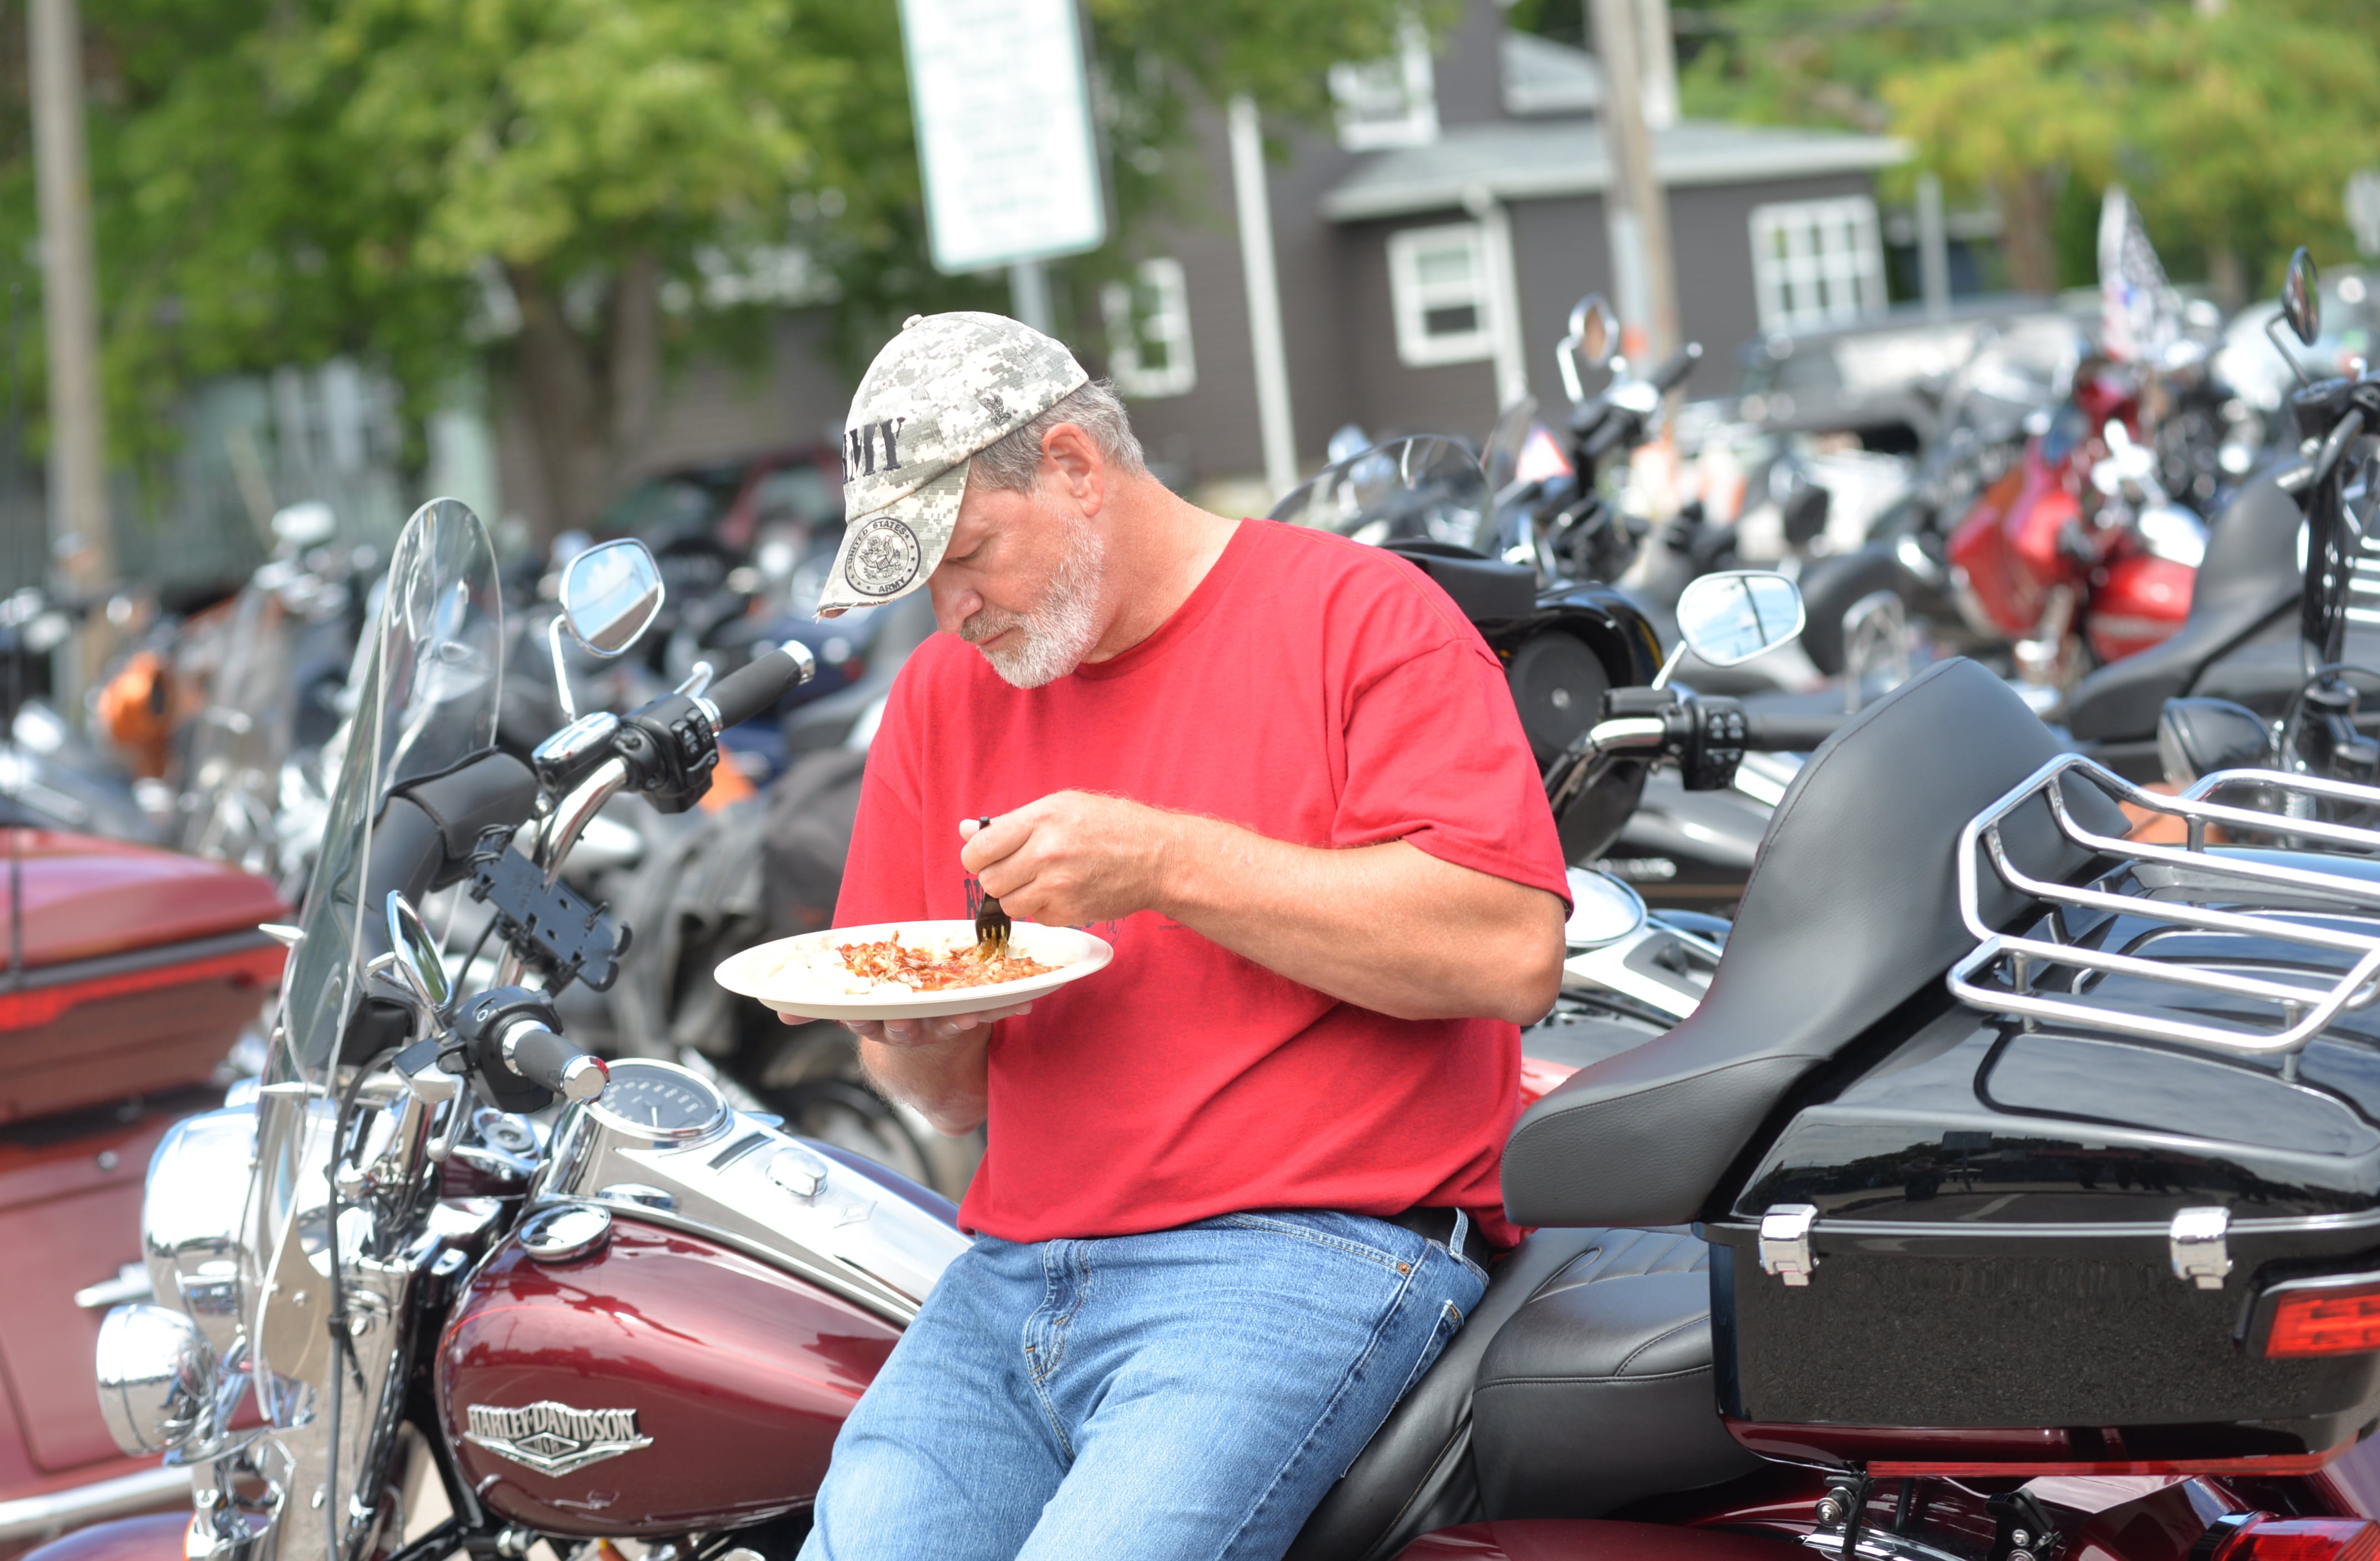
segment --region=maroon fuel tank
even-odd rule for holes
[[[509,1242],[479,1272],[455,1310],[436,1356],[436,1391],[444,1433],[465,1479],[493,1513],[537,1530],[559,1534],[653,1536],[745,1524],[808,1504],[820,1486],[839,1426],[898,1340],[898,1327],[820,1289],[711,1241],[615,1216],[608,1242],[572,1261],[542,1263]]]

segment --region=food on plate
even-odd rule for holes
[[[1014,952],[982,957],[972,948],[936,951],[921,946],[903,944],[897,932],[887,939],[842,945],[839,951],[845,967],[854,974],[878,984],[896,983],[921,992],[999,984],[1051,973],[1059,967]]]
[[[843,996],[866,996],[899,991],[937,992],[1022,980],[1055,972],[1062,967],[1013,951],[988,958],[978,957],[973,940],[937,948],[931,941],[905,943],[897,931],[885,939],[813,946],[779,967],[779,974],[799,973]]]

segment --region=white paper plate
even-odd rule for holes
[[[1060,968],[1026,979],[931,993],[902,989],[860,996],[845,991],[844,983],[808,968],[805,955],[854,943],[883,940],[897,932],[905,944],[922,947],[971,946],[976,938],[972,921],[933,920],[842,927],[769,942],[735,954],[716,968],[715,978],[727,990],[756,998],[779,1012],[829,1020],[875,1020],[936,1017],[979,1011],[1026,1002],[1106,967],[1114,952],[1101,938],[1077,929],[1019,922],[1013,926],[1010,950]]]

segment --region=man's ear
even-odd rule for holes
[[[1103,504],[1106,464],[1101,452],[1087,431],[1078,425],[1063,421],[1048,430],[1042,442],[1043,460],[1050,466],[1059,488],[1072,496],[1086,514],[1096,514]]]

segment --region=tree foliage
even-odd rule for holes
[[[2341,192],[2350,173],[2380,163],[2380,135],[2370,108],[2380,97],[2380,41],[2367,9],[2275,3],[2235,6],[2212,17],[2179,10],[2057,25],[1893,79],[1884,90],[1897,127],[1954,190],[1999,195],[2016,230],[2021,216],[2044,225],[2010,234],[2012,252],[2032,242],[2027,262],[2038,274],[2046,258],[2046,206],[2052,181],[2074,179],[2092,190],[2119,181],[2130,188],[2157,241],[2176,258],[2199,260],[2218,288],[2234,294],[2275,281],[2289,251],[2301,242],[2334,253],[2348,247]]]
[[[2184,0],[1721,0],[1676,7],[1686,111],[1713,117],[1827,125],[1900,134],[1915,144],[1917,160],[1886,177],[1887,194],[1902,196],[1918,170],[1940,173],[1953,199],[1998,204],[2010,282],[2038,289],[2091,281],[2091,234],[2100,190],[2116,181],[2130,188],[2177,276],[2205,275],[2231,294],[2265,286],[2299,242],[2333,255],[2348,248],[2340,198],[2347,175],[2380,161],[2371,106],[2380,96],[2380,12],[2369,0],[2229,0],[2208,16]],[[1519,0],[1552,14],[1559,0]]]
[[[755,341],[753,311],[803,302],[829,308],[846,368],[863,360],[897,320],[915,309],[1004,304],[1004,278],[940,276],[929,263],[898,16],[888,0],[84,0],[111,441],[119,458],[158,447],[183,391],[208,376],[355,354],[392,373],[418,419],[461,370],[485,360],[521,382],[559,520],[584,520],[633,471],[673,352]],[[1078,269],[1093,278],[1128,254],[1140,224],[1196,185],[1191,136],[1196,105],[1246,91],[1275,115],[1317,115],[1330,63],[1390,52],[1404,0],[1086,0],[1117,237]],[[29,151],[20,131],[0,138],[0,257],[37,296]],[[22,94],[21,55],[7,83]]]

